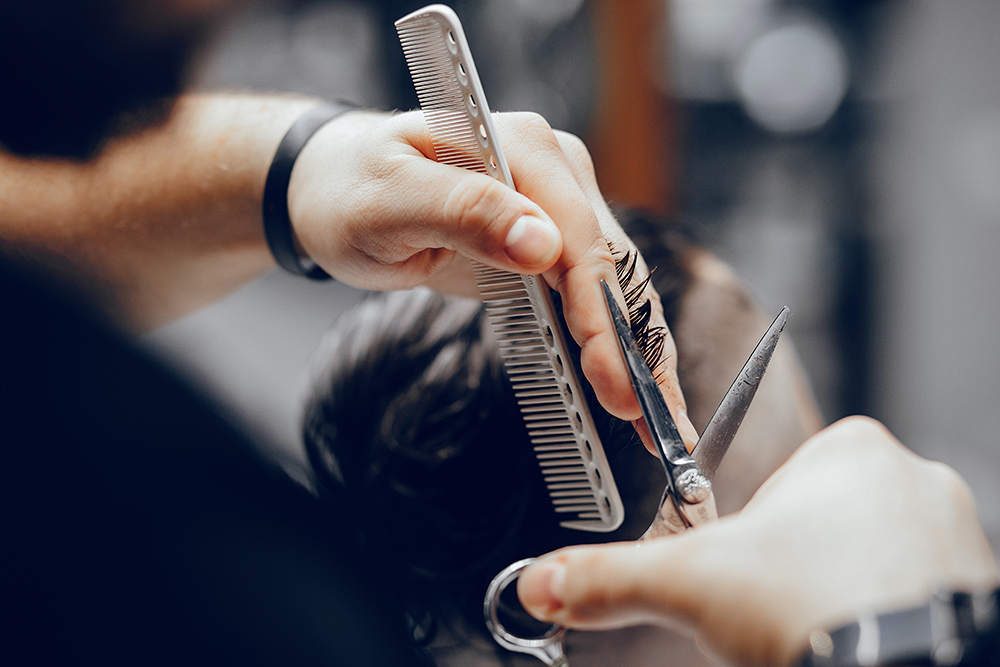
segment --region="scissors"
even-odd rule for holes
[[[650,526],[640,539],[649,539],[678,533],[717,519],[718,515],[711,483],[719,464],[733,440],[752,401],[786,323],[789,310],[784,307],[767,330],[727,392],[691,454],[687,450],[652,373],[634,339],[630,326],[606,282],[601,283],[641,410],[666,475],[666,486],[656,514]],[[485,621],[496,642],[508,650],[533,655],[551,667],[568,667],[563,645],[566,628],[554,624],[537,637],[527,638],[512,633],[503,624],[499,615],[501,593],[536,559],[528,558],[512,564],[499,573],[488,587],[484,601]]]

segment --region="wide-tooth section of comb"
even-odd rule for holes
[[[569,515],[560,525],[572,529],[607,532],[616,529],[624,519],[624,508],[589,411],[579,379],[568,354],[566,340],[546,285],[535,276],[523,276],[474,263],[474,269],[491,324],[499,342],[502,356],[556,513]],[[513,181],[503,155],[495,141],[496,134],[485,97],[460,23],[451,8],[432,4],[395,22],[439,162],[491,175],[513,188]]]
[[[564,527],[583,530],[608,531],[617,527],[625,517],[617,489],[573,366],[565,355],[565,342],[554,320],[544,315],[540,319],[529,292],[529,287],[548,289],[543,285],[525,285],[525,277],[478,264],[474,268],[486,309],[499,344],[507,375],[511,383],[555,511],[576,517],[560,522]]]

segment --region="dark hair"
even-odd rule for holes
[[[659,464],[639,445],[632,426],[611,417],[589,396],[594,417],[616,476],[624,469],[639,482],[619,486],[626,504],[626,524],[613,534],[587,534],[561,528],[549,500],[509,383],[504,378],[500,354],[481,302],[420,290],[372,295],[342,317],[323,341],[317,356],[322,360],[305,412],[303,428],[305,444],[321,493],[358,519],[355,537],[384,574],[423,634],[436,618],[457,628],[481,626],[481,599],[490,578],[510,562],[574,543],[636,538],[646,526],[659,498],[650,498],[645,489],[663,489]],[[658,259],[670,261],[656,278],[674,284],[663,297],[670,313],[685,283],[682,263],[661,253]],[[635,256],[619,251],[619,277],[625,282]],[[656,340],[647,320],[641,335],[648,340]],[[631,311],[641,313],[645,305],[633,296]]]

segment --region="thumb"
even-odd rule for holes
[[[567,548],[540,559],[522,572],[518,582],[519,599],[526,610],[537,618],[576,629],[601,630],[643,624],[686,623],[698,613],[695,607],[699,601],[697,577],[685,574],[685,555],[689,550],[682,536],[641,543],[625,543]]]
[[[444,182],[447,194],[442,213],[442,225],[438,230],[444,237],[443,244],[486,264],[519,273],[539,273],[550,267],[562,253],[562,238],[558,227],[542,209],[525,197],[498,181],[487,176],[445,167],[451,178]]]

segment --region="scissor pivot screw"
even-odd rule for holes
[[[702,473],[694,469],[689,469],[681,474],[677,480],[678,493],[688,502],[693,503],[700,503],[708,499],[711,493],[711,483]]]

